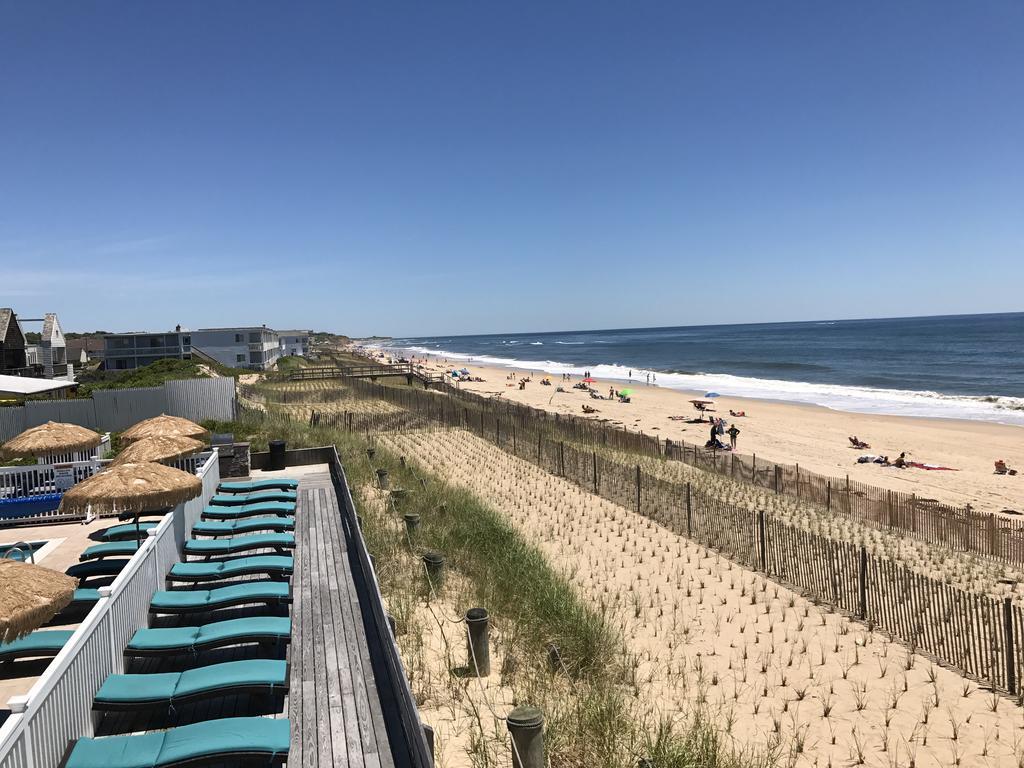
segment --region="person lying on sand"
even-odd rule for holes
[[[591,414],[599,412],[597,408],[584,404],[583,403],[582,409],[584,413]]]
[[[731,409],[730,410],[729,412],[732,417],[744,417],[746,416],[745,411],[735,411]]]
[[[870,448],[869,444],[863,441],[859,440],[857,436],[851,436],[847,439],[849,439],[851,446],[857,449],[861,449],[861,450]]]

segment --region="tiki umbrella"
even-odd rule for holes
[[[205,447],[202,442],[193,438],[177,435],[166,435],[142,438],[131,443],[115,457],[110,465],[115,466],[127,463],[160,462],[170,461],[197,453]]]
[[[71,602],[78,580],[54,570],[9,559],[0,559],[0,644],[11,642],[46,623]]]
[[[36,457],[61,452],[70,452],[87,450],[98,446],[102,440],[101,435],[94,431],[77,425],[50,421],[45,424],[30,428],[3,444],[2,451],[8,457]]]
[[[138,544],[141,539],[138,518],[139,513],[173,507],[197,496],[202,492],[202,480],[197,476],[169,466],[151,462],[138,463],[126,463],[110,467],[77,484],[63,496],[59,508],[61,512],[76,513],[89,511],[134,512]]]
[[[161,415],[139,422],[120,434],[121,440],[130,442],[147,437],[164,436],[168,435],[201,438],[209,434],[207,430],[192,421],[180,417]]]

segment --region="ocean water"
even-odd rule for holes
[[[798,402],[857,412],[983,420],[1024,426],[1024,313],[909,318],[632,329],[391,339],[384,346],[397,350],[441,355],[455,362],[472,361],[488,364],[578,374],[588,370],[597,377],[645,383],[647,371],[656,374],[657,384],[685,391]]]

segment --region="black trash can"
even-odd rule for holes
[[[286,469],[286,441],[278,440],[269,441],[269,471],[278,471]]]

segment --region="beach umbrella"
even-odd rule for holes
[[[587,377],[582,380],[585,383],[593,383],[597,380],[591,377]]]
[[[131,443],[112,460],[111,467],[127,463],[161,462],[170,461],[197,453],[205,447],[204,443],[194,438],[177,435],[158,436],[142,438]]]
[[[12,642],[46,623],[71,602],[78,580],[60,572],[10,559],[0,559],[0,644]]]
[[[619,395],[624,396],[630,396],[633,392],[633,390],[628,388],[626,389],[619,390]]]
[[[136,535],[137,544],[141,541],[138,519],[139,513],[170,508],[200,495],[202,491],[202,481],[198,476],[166,465],[150,462],[137,463],[126,463],[109,467],[76,485],[63,495],[59,508],[61,512],[70,514],[92,512],[135,513]]]
[[[47,423],[28,429],[2,445],[2,452],[7,457],[35,457],[64,452],[84,451],[98,446],[102,439],[100,434],[92,430],[76,425],[48,421]]]
[[[147,437],[164,436],[170,435],[197,438],[208,436],[208,430],[190,420],[165,414],[139,422],[120,434],[121,440],[130,442]]]
[[[704,396],[706,398],[713,398],[720,397],[719,393],[715,392],[706,392]]]

